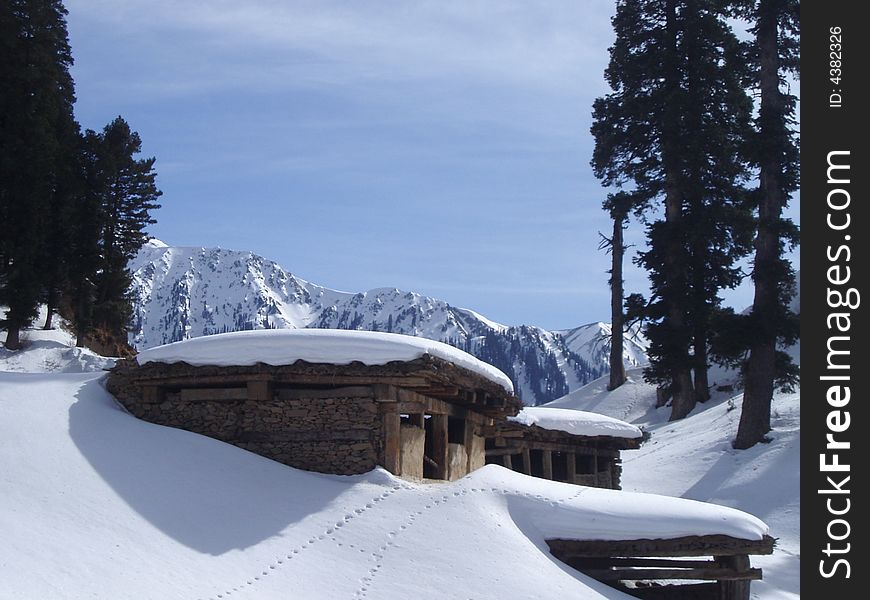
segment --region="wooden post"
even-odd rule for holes
[[[147,385],[142,387],[142,403],[158,404],[162,402],[164,398],[163,388],[156,385]]]
[[[436,479],[446,480],[448,476],[448,415],[444,414],[436,414],[429,417],[432,424],[431,430],[433,438],[433,454],[432,458],[437,464],[436,475]]]
[[[465,420],[463,445],[464,445],[467,455],[466,466],[466,474],[471,473],[473,469],[473,452],[475,449],[474,440],[475,424],[469,420]]]
[[[523,473],[527,475],[531,475],[531,461],[529,448],[527,446],[522,448],[523,466]]]
[[[553,480],[552,457],[552,451],[548,450],[542,450],[543,478]]]
[[[576,483],[576,456],[574,452],[566,452],[567,466],[567,474],[566,481],[573,484]]]
[[[513,470],[512,459],[512,455],[508,454],[504,454],[502,457],[503,462],[503,466],[504,466],[509,469]]]
[[[267,380],[249,380],[247,383],[247,391],[248,399],[254,401],[271,401],[273,398],[273,394],[271,381]]]
[[[409,419],[411,424],[418,427],[424,428],[425,424],[425,414],[421,413],[415,413],[409,415]]]
[[[750,580],[721,580],[718,582],[719,590],[719,600],[750,600]],[[721,556],[713,557],[723,566],[732,569],[736,572],[745,572],[749,571],[751,566],[749,556],[744,554],[729,556]]]
[[[383,465],[388,471],[397,476],[401,475],[401,424],[400,415],[396,412],[384,412],[382,416],[383,421],[384,439],[384,452]]]

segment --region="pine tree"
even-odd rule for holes
[[[783,91],[784,74],[799,72],[799,0],[760,0],[752,3],[748,15],[753,22],[757,57],[757,84],[760,91],[760,104],[753,146],[756,150],[755,161],[759,168],[758,223],[753,270],[755,293],[748,331],[752,334],[745,372],[745,390],[739,427],[734,446],[738,448],[748,448],[761,441],[771,428],[770,418],[772,397],[776,383],[793,383],[796,373],[789,356],[777,349],[777,343],[793,344],[799,335],[798,319],[788,309],[790,299],[794,293],[794,273],[784,254],[785,246],[798,243],[798,231],[792,222],[781,215],[791,195],[799,186],[799,153],[794,131],[795,97]]]
[[[72,62],[65,21],[66,10],[59,0],[11,0],[0,3],[0,138],[0,222],[4,223],[0,241],[0,303],[8,307],[5,323],[7,331],[6,348],[20,348],[20,329],[30,323],[35,316],[46,280],[44,269],[45,243],[51,217],[63,203],[59,195],[64,194],[61,174],[65,151],[65,133],[74,127],[72,107],[74,100],[73,81],[68,72]]]
[[[139,159],[135,156],[141,152],[141,140],[121,116],[109,123],[100,134],[89,130],[84,135],[82,152],[85,177],[85,188],[77,220],[76,271],[75,282],[77,343],[83,343],[85,336],[97,329],[116,343],[123,343],[132,313],[131,299],[129,293],[131,278],[127,265],[147,239],[145,228],[155,222],[150,213],[160,207],[157,200],[162,193],[156,188],[155,158]]]
[[[647,249],[637,260],[649,273],[652,297],[643,303],[651,366],[645,372],[646,380],[659,384],[672,399],[672,419],[683,418],[706,393],[707,346],[710,338],[711,314],[718,305],[718,290],[734,284],[739,274],[734,263],[746,250],[746,208],[741,186],[747,168],[738,150],[749,122],[751,103],[743,88],[741,48],[715,2],[704,0],[625,0],[619,3],[613,22],[616,38],[605,76],[614,92],[595,101],[593,132],[596,142],[592,165],[603,184],[630,191],[633,211],[647,220]],[[664,217],[650,221],[648,215],[660,215]]]

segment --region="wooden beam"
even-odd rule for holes
[[[425,414],[421,412],[422,413],[413,413],[409,414],[409,419],[411,424],[421,428],[425,427]]]
[[[370,398],[374,397],[374,392],[371,386],[344,386],[324,389],[308,388],[284,388],[278,389],[276,393],[279,399],[284,400],[307,399],[357,398]]]
[[[576,483],[576,457],[574,452],[566,452],[567,474],[566,478],[567,482],[572,483]]]
[[[273,382],[286,385],[332,385],[336,386],[371,385],[377,384],[386,385],[399,385],[403,387],[424,388],[432,384],[429,380],[423,377],[413,376],[358,376],[315,374],[287,374],[275,373]],[[207,385],[228,386],[234,384],[246,384],[249,380],[262,380],[263,374],[250,373],[252,374],[223,374],[219,375],[151,377],[147,378],[133,378],[132,383],[142,386],[155,385],[169,387],[181,387],[190,385],[194,382],[198,385]]]
[[[542,458],[543,478],[551,480],[553,479],[552,458],[552,452],[548,450],[544,450],[542,453]]]
[[[507,448],[490,448],[485,451],[486,456],[497,456],[516,455],[521,453],[521,450],[517,448],[505,447]]]
[[[448,415],[433,415],[430,417],[431,427],[433,456],[431,457],[437,465],[435,478],[438,479],[446,480],[448,476]]]
[[[669,579],[687,580],[717,581],[734,584],[743,583],[748,590],[749,581],[762,579],[761,569],[754,568],[743,571],[736,571],[731,569],[711,568],[676,569],[654,568],[614,568],[612,569],[589,569],[583,570],[584,573],[600,581],[629,581]],[[726,600],[738,600],[738,597],[728,596]]]
[[[382,418],[384,434],[384,450],[383,467],[396,476],[401,475],[401,422],[399,412],[392,413],[388,412],[382,414]]]
[[[531,463],[530,452],[527,446],[522,449],[523,465],[523,473],[527,475],[531,475]]]
[[[570,560],[569,565],[578,570],[595,569],[607,569],[613,567],[654,567],[677,568],[722,568],[723,564],[720,560],[704,559],[643,558],[623,557],[602,557],[598,558],[575,558]]]
[[[157,385],[146,385],[141,387],[142,393],[142,403],[158,404],[163,402],[165,394],[163,388]]]
[[[257,379],[247,380],[247,397],[249,400],[261,402],[266,401],[270,401],[274,399],[272,384],[271,380]]]
[[[502,457],[502,464],[507,468],[513,470],[512,459],[512,455],[510,454],[504,454]]]
[[[749,600],[750,596],[750,580],[746,579],[734,580],[723,578],[719,578],[719,586],[720,600]],[[722,564],[738,572],[747,570],[759,572],[758,579],[761,579],[761,573],[759,569],[751,569],[748,555],[736,555],[734,556],[721,556],[717,558]]]
[[[672,539],[644,539],[611,541],[613,540],[582,540],[552,539],[546,540],[552,554],[561,559],[580,557],[607,557],[612,556],[637,557],[731,556],[745,554],[772,554],[775,540],[767,535],[761,540],[747,540],[725,535],[707,535],[705,536],[688,536]]]
[[[249,391],[247,387],[237,387],[235,388],[184,388],[180,390],[179,399],[182,402],[217,401],[240,401],[249,399]]]
[[[472,453],[474,449],[474,439],[476,426],[473,422],[466,420],[464,424],[464,430],[463,443],[466,453],[466,474],[472,472],[473,457]]]

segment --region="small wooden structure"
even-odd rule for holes
[[[379,464],[394,474],[412,478],[456,480],[484,464],[484,428],[519,411],[521,401],[498,384],[477,373],[439,358],[425,355],[417,359],[370,366],[357,362],[346,365],[318,364],[299,361],[289,365],[217,366],[193,366],[183,363],[120,361],[109,375],[107,388],[132,414],[144,420],[207,435],[297,468],[327,473],[344,474],[364,473]]]
[[[750,581],[762,579],[761,569],[751,567],[749,555],[772,554],[775,540],[768,535],[760,540],[746,540],[723,535],[686,536],[674,539],[647,539],[616,541],[600,540],[587,541],[559,539],[546,540],[551,553],[563,562],[592,577],[635,597],[650,600],[662,599],[677,600],[750,600]],[[675,584],[674,580],[696,582]]]
[[[601,488],[620,489],[621,465],[620,450],[639,448],[640,438],[629,438],[599,435],[595,436],[581,435],[510,421],[499,421],[485,428],[486,442],[486,462],[502,465],[515,471],[547,479]]]

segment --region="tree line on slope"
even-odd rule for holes
[[[612,190],[603,205],[614,220],[614,233],[602,243],[613,255],[611,278],[613,322],[642,320],[650,343],[646,380],[659,385],[661,403],[671,400],[671,420],[683,418],[699,403],[709,399],[708,369],[711,362],[741,368],[745,387],[743,407],[735,448],[747,448],[762,440],[770,428],[770,406],[775,386],[789,387],[797,381],[797,368],[777,346],[795,343],[799,335],[798,319],[787,307],[794,292],[794,271],[783,254],[799,242],[799,230],[782,212],[799,183],[799,155],[795,119],[796,98],[789,92],[785,76],[799,74],[799,0],[619,0],[612,23],[616,35],[605,76],[612,92],[594,101],[592,130],[596,145],[591,163],[596,176]],[[634,293],[623,299],[621,265],[625,248],[621,235],[631,214],[645,229],[647,245],[634,260],[648,272],[651,291],[649,299]],[[721,290],[737,287],[745,276],[739,264],[749,257],[755,292],[752,310],[744,316],[722,306]],[[613,351],[610,388],[626,381],[620,355]],[[749,25],[749,40],[741,41],[732,28],[736,19]],[[615,338],[621,335],[622,327],[614,327]]]
[[[44,328],[51,329],[53,311],[60,310],[75,326],[78,346],[97,342],[116,350],[126,345],[126,330],[131,317],[130,280],[127,264],[146,240],[144,228],[154,222],[149,213],[159,207],[154,158],[139,159],[141,140],[120,115],[99,132],[81,129],[74,117],[74,83],[69,71],[73,63],[66,27],[66,10],[60,0],[5,0],[0,3],[0,147],[0,223],[4,223],[0,241],[0,304],[8,308],[2,326],[7,330],[6,348],[17,349],[21,346],[20,330],[35,319],[40,302],[49,306]]]

